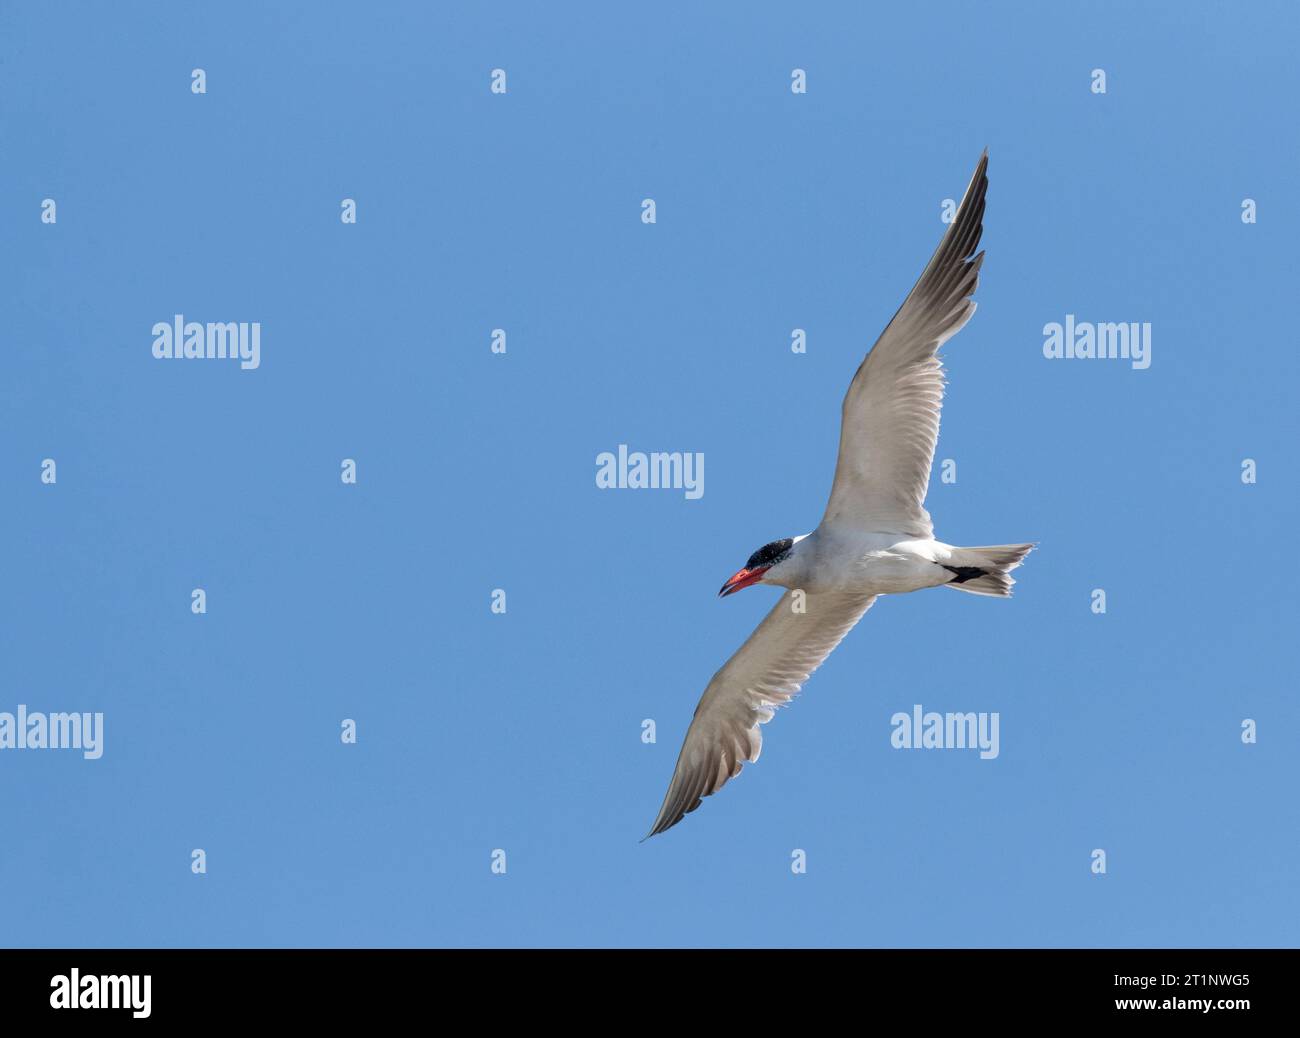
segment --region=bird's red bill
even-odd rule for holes
[[[770,567],[762,566],[751,569],[741,569],[726,581],[719,592],[719,597],[724,597],[758,582],[762,576]]]

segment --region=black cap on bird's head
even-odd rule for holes
[[[760,581],[764,574],[788,556],[794,544],[794,538],[785,538],[766,544],[751,555],[744,567],[727,580],[719,591],[719,596],[724,597]]]

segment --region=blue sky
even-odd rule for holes
[[[1,389],[0,711],[103,711],[105,752],[0,750],[0,883],[9,893],[0,939],[5,945],[1293,945],[1299,940],[1294,535],[1297,498],[1294,318],[1296,14],[1291,5],[1004,5],[708,4],[708,10],[586,5],[22,5],[0,12],[0,227],[6,364]],[[934,590],[881,601],[765,733],[764,758],[667,834],[644,843],[700,691],[776,599],[769,587],[717,601],[717,586],[764,542],[814,528],[830,485],[844,387],[938,243],[942,200],[959,196],[983,147],[991,156],[979,313],[946,350],[951,383],[937,457],[957,462],[957,482],[930,487],[937,536],[955,544],[1038,541],[1009,603]],[[261,367],[153,358],[151,326],[180,312],[190,320],[261,322]],[[892,749],[890,716],[920,703],[928,710],[998,712],[1001,755]],[[705,454],[705,492],[597,490],[595,456],[618,447]],[[1043,326],[1065,319],[1152,323],[1152,366],[1043,357]],[[357,460],[357,485],[340,482],[342,458]],[[807,354],[790,352],[791,329],[807,330]],[[491,329],[507,330],[507,353],[489,351]]]

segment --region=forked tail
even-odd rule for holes
[[[997,597],[1009,597],[1014,580],[1010,577],[1010,571],[1018,567],[1035,545],[1031,543],[1006,545],[958,548],[944,567],[954,573],[953,579],[943,586],[976,594]]]

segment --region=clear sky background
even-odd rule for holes
[[[832,4],[588,5],[464,4],[5,4],[0,13],[0,214],[4,376],[0,381],[0,709],[104,711],[103,759],[68,751],[0,750],[0,943],[8,945],[1293,945],[1300,941],[1296,636],[1297,403],[1296,12],[1293,4],[887,5]],[[717,601],[717,586],[764,542],[814,528],[831,483],[843,390],[940,239],[942,200],[959,196],[986,145],[990,178],[978,315],[946,349],[951,382],[937,457],[957,462],[957,483],[930,487],[938,537],[962,545],[1038,540],[1010,602],[933,590],[881,601],[765,733],[764,757],[669,833],[644,843],[700,691],[777,598],[769,587]],[[150,327],[179,313],[197,321],[261,321],[262,367],[154,360]],[[890,715],[924,708],[1001,713],[1001,755],[892,749]],[[705,492],[597,490],[595,457],[618,446],[705,453]],[[1152,323],[1153,364],[1044,359],[1042,327],[1071,313],[1080,320]],[[58,484],[40,483],[41,459],[57,459]],[[340,483],[341,459],[357,459],[358,484]],[[507,329],[507,354],[489,352],[491,329]],[[341,744],[341,719],[357,720],[357,745]],[[491,69],[506,69],[508,93],[489,92]],[[807,329],[807,354],[790,352],[791,329]],[[189,611],[194,587],[208,591],[207,615]],[[807,94],[791,94],[791,69],[807,70]],[[358,223],[340,222],[341,199],[356,199]],[[507,590],[507,614],[489,611],[492,589]]]

